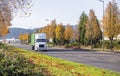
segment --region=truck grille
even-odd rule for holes
[[[44,47],[44,45],[39,45],[39,47]]]

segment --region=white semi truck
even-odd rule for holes
[[[32,50],[39,51],[47,51],[47,44],[46,33],[35,33],[31,34],[31,40]]]

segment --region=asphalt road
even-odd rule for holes
[[[70,49],[58,48],[48,48],[48,51],[46,52],[40,52],[40,53],[48,55],[59,58],[65,59],[71,61],[85,64],[98,67],[110,70],[115,71],[120,73],[120,53],[106,52],[99,52],[93,51],[77,50]],[[31,46],[27,45],[19,44],[10,44],[13,46],[20,47],[18,48],[23,48],[29,50],[31,50]]]

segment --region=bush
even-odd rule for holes
[[[120,45],[116,45],[115,47],[114,45],[114,49],[120,50]]]
[[[6,48],[5,47],[5,45],[4,44],[0,42],[0,49]]]
[[[55,46],[56,45],[52,42],[50,42],[46,45],[53,47],[51,46]]]
[[[78,42],[74,42],[73,44],[72,42],[72,46],[78,46],[79,45]]]
[[[119,43],[120,41],[115,41],[114,39],[113,44],[113,48],[116,49],[120,49],[120,44]],[[110,40],[105,40],[104,43],[104,48],[109,49],[110,49]],[[103,42],[101,40],[100,44],[93,45],[95,49],[96,48],[102,48],[103,43],[102,45]]]
[[[17,55],[12,55],[11,53],[5,52],[4,53],[0,53],[0,76],[31,76],[29,75],[34,76],[38,75],[43,76],[43,75],[44,74],[40,73],[39,69],[40,70],[39,66],[37,66],[38,68],[37,69],[35,68],[36,64],[35,66],[32,62],[29,62],[26,58],[25,60],[24,56],[16,54]],[[39,71],[34,71],[35,69],[37,70]]]
[[[73,44],[64,44],[65,48],[70,48],[72,45]]]
[[[102,44],[94,44],[93,47],[96,48],[102,48]]]
[[[104,44],[104,45],[106,49],[110,49],[110,42],[106,41]]]
[[[110,40],[105,40],[104,42],[104,46],[106,49],[110,49],[111,45],[110,47]],[[119,48],[119,41],[115,40],[111,43],[113,43],[113,48]],[[103,43],[102,41],[101,44]]]
[[[120,45],[120,41],[118,41],[119,46]]]

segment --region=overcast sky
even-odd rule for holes
[[[79,18],[82,12],[85,11],[86,14],[88,14],[90,9],[92,9],[96,12],[95,13],[99,20],[102,18],[103,7],[101,6],[103,6],[102,2],[101,2],[98,0],[34,0],[34,6],[32,8],[32,12],[31,16],[27,17],[16,17],[11,21],[12,25],[11,27],[16,27],[25,28],[29,29],[28,28],[32,29],[30,28],[37,28],[45,26],[49,23],[50,23],[50,20],[56,19],[57,23],[63,23],[64,25],[69,24],[74,25],[78,24]],[[105,2],[105,9],[106,7],[106,6],[110,0],[104,0]],[[118,3],[119,9],[120,7],[120,0],[116,0],[116,2]],[[49,21],[46,21],[46,19],[49,19]]]

